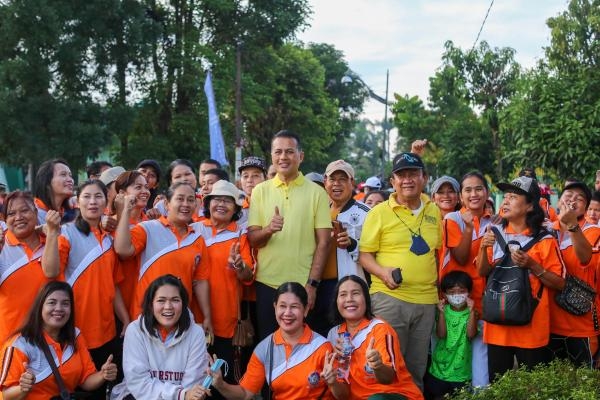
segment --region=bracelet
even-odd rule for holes
[[[566,229],[570,232],[575,232],[579,230],[580,228],[579,224],[575,224],[571,226],[566,227],[568,228]]]
[[[540,274],[535,274],[535,276],[539,278],[544,275],[547,271],[547,270],[543,268],[542,272],[538,273]]]

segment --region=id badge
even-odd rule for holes
[[[410,249],[410,251],[414,254],[419,256],[422,255],[427,254],[430,250],[430,248],[426,242],[421,235],[412,235],[412,243]]]

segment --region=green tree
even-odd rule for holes
[[[596,150],[600,145],[600,66],[600,1],[572,0],[567,10],[547,21],[551,31],[551,44],[546,50],[546,59],[541,61],[536,68],[528,73],[520,83],[519,91],[501,117],[505,125],[503,135],[509,158],[518,164],[530,164],[545,169],[549,175],[561,181],[568,176],[574,176],[591,182],[594,172],[600,164],[600,155]]]
[[[380,161],[382,157],[381,152],[381,146],[383,131],[380,123],[371,121],[367,119],[363,119],[358,122],[345,140],[340,156],[352,165],[355,171],[356,181],[364,180],[371,176],[379,175],[381,171],[381,166]]]
[[[443,112],[448,109],[460,110],[459,102],[464,102],[479,113],[482,120],[486,124],[491,140],[491,154],[495,164],[495,177],[500,178],[503,174],[503,157],[500,138],[500,125],[499,114],[508,103],[516,88],[516,83],[520,73],[520,67],[514,59],[515,50],[510,48],[491,48],[487,42],[483,41],[475,48],[465,51],[455,46],[452,41],[447,41],[445,45],[445,51],[442,57],[442,68],[436,75],[439,79],[433,78],[432,86],[439,80],[446,81],[442,84],[443,90],[435,90],[431,95],[431,102],[434,108]]]

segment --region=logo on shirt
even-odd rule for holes
[[[315,371],[311,372],[308,377],[308,382],[310,387],[317,387],[320,381],[320,376],[319,372]]]
[[[428,223],[432,224],[436,224],[437,222],[436,218],[432,216],[426,215],[424,215],[424,220]]]
[[[349,221],[350,225],[357,226],[355,225],[359,225],[360,221],[360,217],[358,214],[354,213],[352,213],[351,215],[350,213]]]

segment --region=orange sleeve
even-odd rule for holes
[[[64,274],[68,261],[70,250],[70,244],[69,240],[65,237],[61,235],[58,239],[58,245],[60,264],[60,275],[61,275],[60,279],[64,279]]]
[[[81,362],[81,371],[82,369],[81,378],[79,384],[81,385],[89,376],[93,374],[97,371],[89,353],[85,340],[82,334],[79,334],[76,340],[77,355],[79,355]]]
[[[253,353],[249,362],[247,368],[246,372],[240,381],[240,386],[252,393],[255,394],[259,393],[262,387],[265,382],[265,373],[264,366],[258,358],[255,353]]]
[[[145,229],[139,224],[135,225],[130,231],[131,239],[132,244],[135,249],[135,255],[137,255],[145,248],[147,239],[147,235]]]
[[[124,281],[125,277],[123,271],[121,262],[119,262],[118,257],[115,252],[113,259],[113,280],[115,284],[119,284]],[[110,251],[114,253],[114,248],[110,250]]]
[[[445,246],[448,248],[452,248],[457,247],[460,243],[462,236],[462,232],[458,224],[454,220],[450,219],[446,219],[442,222],[444,222],[444,236]]]
[[[23,364],[29,361],[28,357],[20,350],[12,346],[7,346],[4,350],[2,363],[3,369],[0,384],[0,389],[3,390],[10,387],[18,386],[21,375],[25,372],[25,368]]]
[[[209,280],[211,273],[211,263],[209,254],[206,245],[202,242],[202,252],[200,258],[200,262],[194,272],[193,279],[194,281],[201,280]]]

